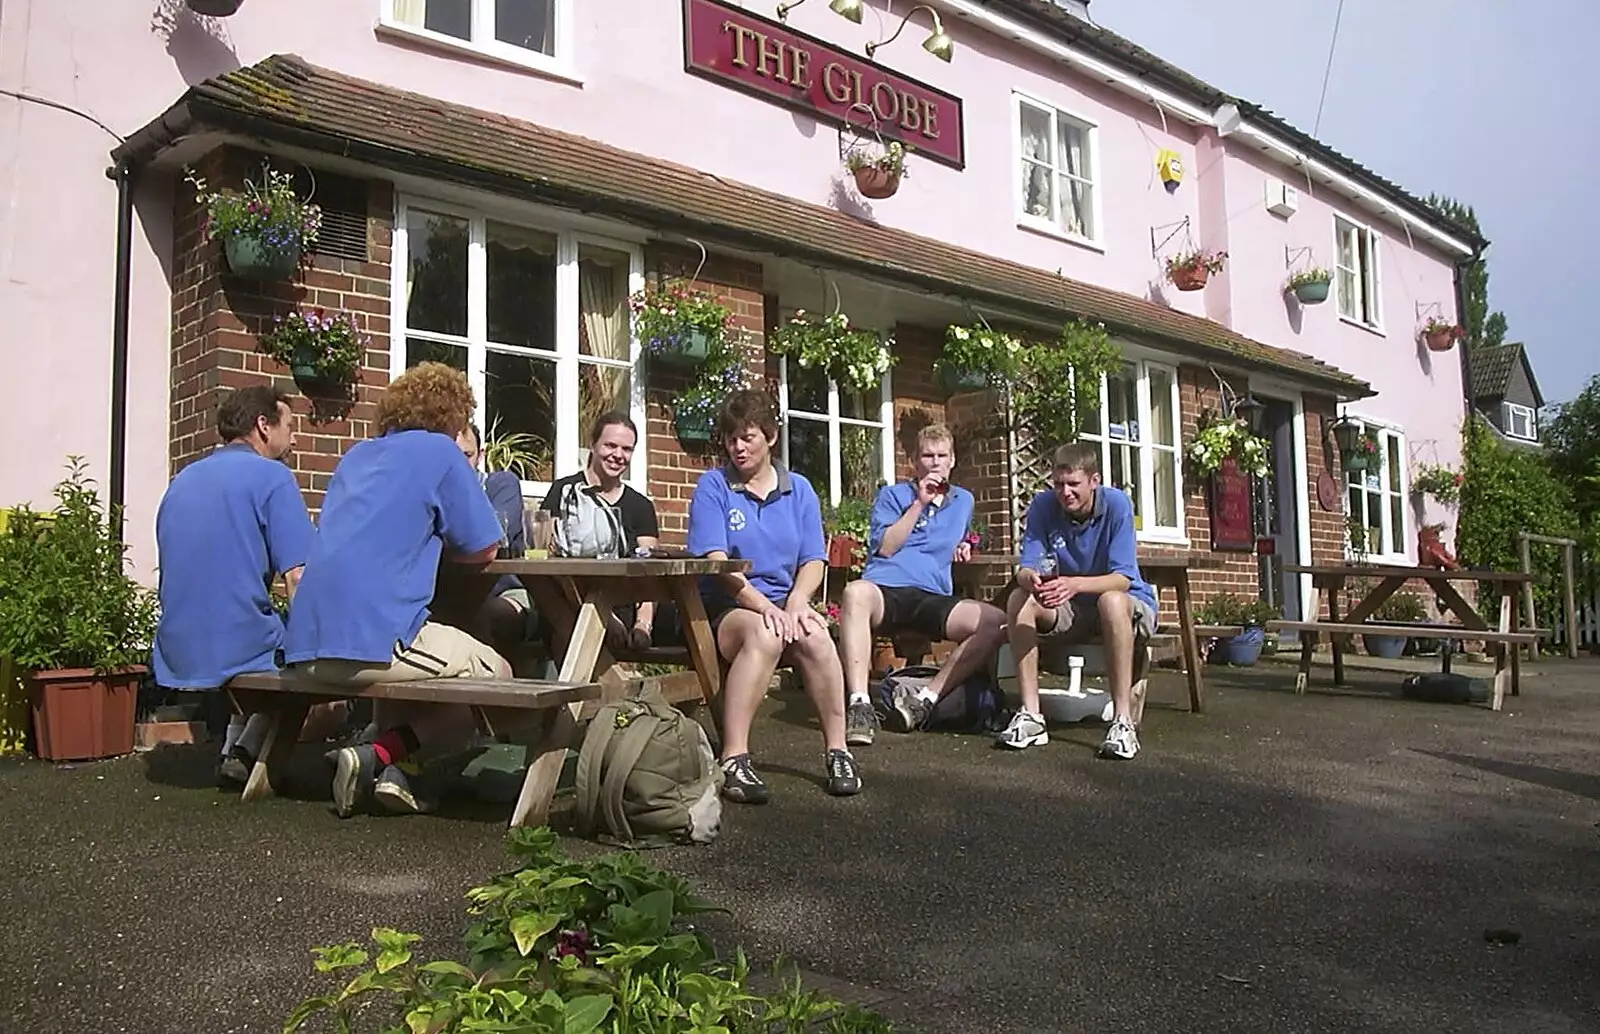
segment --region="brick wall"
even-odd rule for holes
[[[290,460],[309,508],[318,509],[335,465],[346,448],[371,434],[375,391],[388,382],[389,290],[392,196],[390,185],[374,181],[368,189],[368,262],[310,255],[290,282],[270,282],[241,279],[228,271],[220,243],[203,240],[204,213],[189,190],[179,190],[175,205],[172,286],[172,381],[169,449],[171,474],[217,445],[215,410],[228,389],[271,383],[294,393],[296,448]],[[335,398],[322,390],[309,398],[284,367],[256,351],[257,337],[271,326],[275,317],[309,306],[351,312],[371,340],[353,397]],[[231,147],[215,150],[197,162],[197,170],[211,187],[239,187],[247,176],[259,178],[262,156]]]
[[[689,500],[699,475],[718,461],[721,452],[714,443],[685,447],[674,433],[671,402],[691,383],[692,373],[658,366],[650,369],[646,386],[647,408],[646,446],[648,467],[648,488],[660,520],[664,544],[684,545]],[[775,372],[767,373],[764,342],[767,314],[763,293],[763,274],[760,264],[710,253],[703,262],[698,248],[676,245],[650,245],[645,254],[647,276],[658,279],[693,278],[691,286],[715,295],[732,310],[741,346],[747,349],[751,371],[775,379],[770,389],[776,399]]]

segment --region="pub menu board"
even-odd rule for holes
[[[1211,475],[1209,499],[1212,550],[1217,551],[1231,551],[1254,552],[1256,545],[1256,537],[1252,517],[1252,496],[1249,476],[1238,469],[1235,459],[1231,456],[1223,459],[1221,466]]]

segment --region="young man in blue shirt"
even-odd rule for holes
[[[1153,636],[1157,622],[1156,598],[1137,568],[1131,502],[1124,492],[1102,485],[1097,446],[1073,442],[1058,448],[1053,459],[1052,488],[1035,495],[1028,509],[1015,588],[1008,602],[1009,633],[1022,707],[998,739],[1003,746],[1021,749],[1049,742],[1039,702],[1039,654],[1100,637],[1115,714],[1099,753],[1104,757],[1128,760],[1140,749],[1131,713],[1135,639]]]
[[[871,744],[879,722],[867,692],[873,632],[916,631],[934,641],[955,641],[956,647],[927,686],[918,691],[897,685],[888,724],[896,731],[908,732],[921,728],[944,693],[957,686],[989,660],[1005,639],[1005,614],[991,604],[958,598],[952,593],[951,562],[970,559],[971,549],[965,538],[975,503],[969,491],[949,483],[954,457],[953,435],[945,424],[930,424],[917,434],[911,480],[880,488],[871,514],[867,561],[862,576],[844,589],[839,626],[847,694],[846,742],[851,745]]]
[[[257,385],[232,391],[219,406],[216,421],[224,445],[180,471],[164,493],[156,519],[160,616],[151,654],[157,684],[176,690],[217,690],[236,674],[277,670],[284,637],[283,623],[272,604],[268,586],[281,575],[287,595],[293,596],[313,539],[313,528],[295,477],[282,460],[294,447],[293,418],[287,394]],[[219,766],[219,783],[244,783],[268,728],[265,716],[234,716],[228,725]]]
[[[459,629],[428,620],[441,559],[481,566],[495,557],[505,530],[456,441],[476,406],[465,376],[445,364],[424,361],[391,383],[376,406],[379,437],[352,446],[337,466],[324,499],[317,535],[288,624],[285,659],[306,677],[325,682],[356,685],[453,677],[510,678],[510,666],[492,649]],[[381,700],[374,711],[379,732],[373,741],[334,751],[333,797],[339,816],[348,816],[368,794],[390,811],[411,813],[421,810],[398,763],[425,748],[449,749],[464,744],[475,728],[470,708],[449,704],[398,704]]]
[[[785,659],[797,667],[821,724],[827,792],[842,797],[860,792],[861,778],[845,742],[842,676],[838,652],[822,618],[811,606],[811,598],[820,586],[826,563],[819,501],[808,480],[773,461],[779,425],[769,397],[759,390],[742,390],[728,396],[716,425],[725,447],[727,464],[707,471],[697,482],[690,504],[687,550],[698,557],[750,560],[749,572],[704,579],[702,593],[720,654],[729,663],[723,691],[722,751],[723,793],[732,801],[765,804],[770,792],[753,765],[749,749],[749,732],[777,665]]]

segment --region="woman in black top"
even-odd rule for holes
[[[632,557],[637,549],[655,549],[659,543],[659,522],[651,499],[622,482],[636,446],[639,433],[634,423],[625,413],[613,411],[598,416],[591,430],[589,460],[584,470],[554,481],[540,507],[559,519],[565,498],[574,491],[587,493],[593,500],[614,512],[622,533],[621,554],[625,557]],[[631,648],[642,649],[650,645],[655,612],[655,603],[643,601],[632,614],[631,628],[624,630],[621,622],[628,617],[627,608],[620,609],[610,632]]]

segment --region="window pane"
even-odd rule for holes
[[[579,461],[586,466],[589,455],[590,432],[596,419],[604,413],[615,411],[630,415],[632,376],[631,368],[579,362],[579,421],[578,428],[580,435]],[[643,442],[638,442],[626,478],[636,469],[633,464],[643,463]]]
[[[490,221],[486,226],[487,332],[489,342],[552,350],[556,347],[555,293],[556,289],[556,239],[554,235]]]
[[[829,455],[827,422],[792,418],[786,421],[789,450],[789,468],[803,475],[809,480],[825,507],[830,499],[829,478]]]
[[[1053,188],[1054,182],[1050,114],[1024,104],[1020,108],[1020,150],[1023,157],[1021,168],[1023,201],[1024,210],[1028,215],[1049,219],[1054,217]]]
[[[406,328],[464,336],[467,332],[467,259],[469,238],[468,223],[464,220],[414,209],[407,211],[407,275]]]
[[[1146,433],[1147,439],[1159,445],[1176,446],[1172,398],[1172,376],[1168,371],[1158,368],[1149,368],[1148,375],[1152,427]]]
[[[553,56],[554,0],[495,0],[495,36],[500,41],[540,53]]]
[[[628,308],[630,256],[626,253],[580,243],[579,251],[580,352],[585,355],[622,360],[629,359],[630,334]]]
[[[471,40],[471,0],[393,0],[394,19],[402,24],[424,27],[428,30],[466,40]]]
[[[1107,436],[1114,440],[1138,441],[1140,434],[1137,397],[1137,368],[1126,365],[1119,373],[1108,376],[1105,403],[1108,422]]]
[[[1338,304],[1340,314],[1349,318],[1356,318],[1358,312],[1357,283],[1355,274],[1349,270],[1340,267],[1337,274],[1338,280]]]
[[[516,444],[525,456],[528,465],[521,475],[527,480],[549,481],[554,478],[553,457],[556,378],[554,362],[490,350],[486,358],[486,391],[487,435],[498,438],[517,434]]]
[[[1388,546],[1388,552],[1395,553],[1401,553],[1405,551],[1405,530],[1404,511],[1401,496],[1391,496],[1389,500],[1390,516],[1390,542]]]
[[[1383,439],[1386,445],[1387,470],[1386,472],[1388,491],[1398,494],[1401,490],[1401,475],[1400,442],[1398,437],[1394,435],[1384,435]]]
[[[796,362],[785,360],[785,373],[787,380],[789,409],[825,415],[828,411],[827,392],[827,379],[820,371],[803,369]]]
[[[406,365],[408,369],[424,361],[441,362],[465,373],[468,367],[468,351],[466,347],[428,340],[408,339],[406,343]]]
[[[1059,118],[1057,122],[1059,135],[1057,152],[1058,166],[1061,172],[1061,227],[1068,232],[1090,236],[1093,232],[1090,217],[1089,185],[1085,182],[1089,175],[1089,159],[1086,133],[1079,127]]]
[[[841,498],[859,498],[870,502],[875,499],[882,477],[882,429],[845,425],[840,430],[841,456]]]
[[[1111,445],[1110,450],[1110,475],[1105,482],[1128,493],[1133,503],[1135,517],[1134,522],[1135,529],[1143,529],[1142,510],[1139,496],[1140,484],[1140,472],[1139,451],[1136,446],[1124,445]]]
[[[1154,524],[1166,528],[1176,528],[1178,524],[1178,470],[1175,452],[1156,450],[1153,454]]]
[[[882,392],[881,387],[867,392],[858,392],[841,385],[839,391],[840,415],[847,418],[876,421],[880,421]]]

